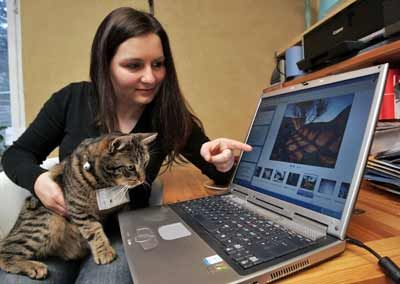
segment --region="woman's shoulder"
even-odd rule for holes
[[[53,94],[50,100],[60,101],[64,101],[88,99],[89,95],[93,94],[94,90],[93,84],[90,82],[86,81],[82,81],[80,82],[73,82],[63,87],[57,91]]]
[[[93,84],[91,82],[85,81],[81,81],[79,82],[73,82],[69,84],[62,88],[58,91],[56,93],[68,94],[72,95],[79,94],[89,94],[93,92],[94,90]]]
[[[61,108],[62,109],[68,108],[68,106],[75,105],[79,105],[89,101],[94,89],[92,83],[85,81],[79,82],[74,82],[67,85],[63,87],[54,93],[52,95],[48,100],[45,105],[46,106],[52,108],[57,109]]]

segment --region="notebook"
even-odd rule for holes
[[[167,206],[153,207],[121,213],[119,220],[124,247],[134,283],[268,283],[289,275],[337,255],[345,250],[345,236],[367,159],[385,83],[388,65],[384,64],[350,72],[330,76],[262,94],[259,101],[245,141],[253,147],[253,151],[242,154],[226,195],[183,202]]]

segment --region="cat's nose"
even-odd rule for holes
[[[138,177],[138,179],[141,183],[145,182],[145,173],[143,172],[138,172],[137,179]]]

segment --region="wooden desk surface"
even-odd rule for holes
[[[348,235],[365,242],[383,256],[388,256],[400,266],[400,196],[372,188],[368,183],[363,183],[356,206],[356,210],[349,225]],[[293,275],[278,283],[316,283],[320,284],[329,283],[392,283],[381,271],[374,256],[365,250],[349,244],[345,252],[339,256],[314,267]],[[160,176],[164,183],[164,203],[170,203],[212,195],[219,194],[220,192],[207,189],[202,184],[209,180],[196,169],[190,165],[176,167]]]

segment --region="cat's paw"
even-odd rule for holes
[[[100,264],[107,264],[112,262],[117,256],[117,255],[114,249],[109,245],[108,245],[103,248],[98,250],[94,256],[94,259],[95,263]]]
[[[26,264],[23,265],[23,268],[21,272],[29,276],[30,278],[35,279],[43,279],[47,277],[48,271],[47,266],[43,263],[35,261],[27,261]]]

